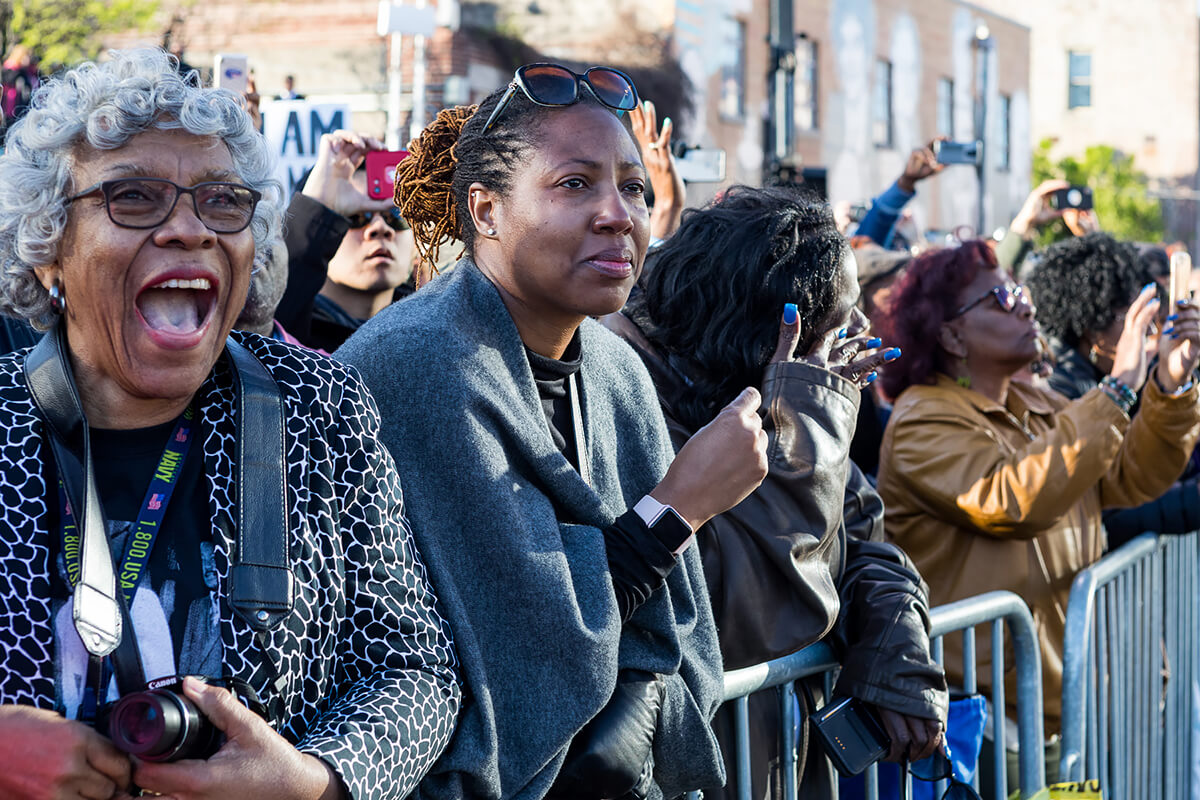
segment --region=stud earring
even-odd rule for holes
[[[52,311],[57,315],[61,315],[65,312],[66,304],[65,294],[62,289],[59,281],[55,279],[49,291],[49,300]]]
[[[489,236],[495,236],[497,232],[495,228],[490,227],[486,230],[486,234]]]

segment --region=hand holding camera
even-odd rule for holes
[[[300,752],[271,728],[265,720],[241,703],[230,690],[189,677],[182,681],[182,694],[215,728],[224,734],[226,741],[208,761],[186,760],[170,763],[137,762],[133,776],[134,782],[144,790],[171,796],[180,800],[201,800],[234,797],[253,797],[259,800],[302,798],[314,800],[335,800],[344,796],[340,780],[324,762]]]

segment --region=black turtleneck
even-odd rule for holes
[[[664,542],[650,529],[636,512],[629,509],[604,530],[607,558],[622,621],[626,621],[654,590],[661,586],[676,563],[674,551],[682,541]],[[580,338],[577,331],[560,360],[540,355],[526,348],[526,353],[554,444],[577,471],[579,466],[572,416],[572,405],[568,393],[569,377],[579,371],[582,361]]]

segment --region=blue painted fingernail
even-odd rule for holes
[[[847,338],[846,337],[848,334],[848,329],[844,328],[838,332],[837,337],[839,339]]]
[[[877,372],[872,372],[867,375],[865,383],[869,384],[876,380],[878,376]]]
[[[866,346],[867,349],[871,349],[878,348],[882,344],[882,340],[879,338],[872,338],[867,341]]]
[[[1166,319],[1167,322],[1171,322],[1176,320],[1180,317],[1179,316],[1178,314],[1171,314],[1173,315],[1169,315]]]
[[[901,350],[898,348],[891,348],[884,352],[884,361],[887,362],[893,361],[897,359],[901,356]]]
[[[1165,334],[1163,335],[1170,334],[1174,331],[1174,326],[1171,326],[1166,329],[1161,333]]]
[[[783,319],[785,324],[792,325],[797,321],[798,311],[796,304],[790,303],[786,303],[784,309]]]
[[[1177,305],[1181,307],[1188,305],[1191,301],[1188,299],[1181,299],[1177,301]]]
[[[1144,292],[1150,288],[1155,286],[1155,282],[1150,282],[1143,287],[1141,291]]]

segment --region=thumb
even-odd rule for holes
[[[189,675],[184,679],[183,692],[211,722],[231,739],[238,738],[256,719],[252,712],[238,701],[233,693],[225,688],[204,683]]]
[[[756,388],[752,387],[747,387],[732,401],[725,408],[738,415],[751,414],[756,413],[761,404],[762,399],[760,394]]]

